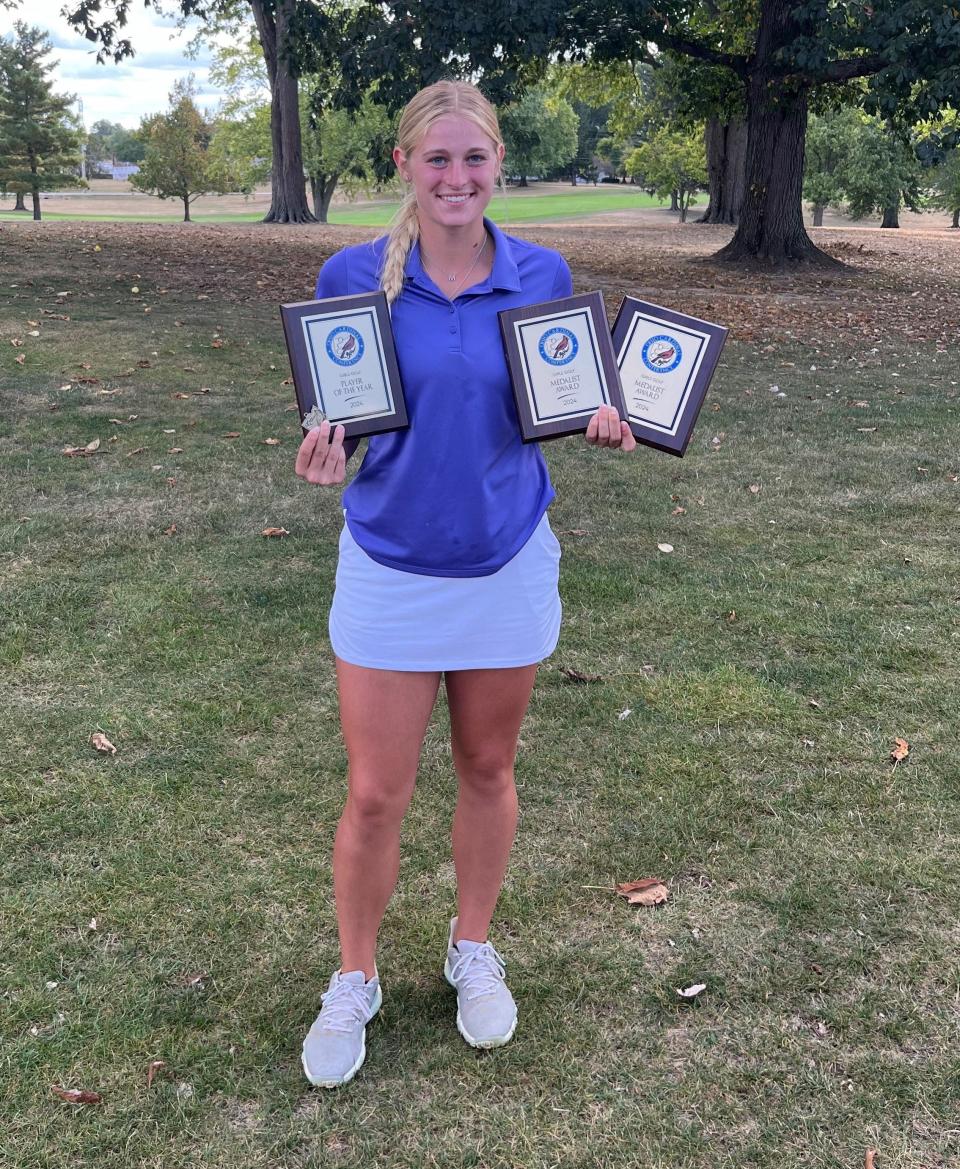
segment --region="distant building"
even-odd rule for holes
[[[129,179],[132,175],[138,173],[140,168],[137,164],[131,163],[102,163],[100,169],[105,169],[109,172],[112,179],[121,181]]]

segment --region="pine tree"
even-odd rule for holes
[[[70,110],[72,97],[54,95],[48,75],[55,65],[42,59],[53,49],[43,30],[17,21],[12,39],[0,38],[0,189],[22,195],[28,192],[32,196],[34,220],[41,220],[40,191],[85,185],[74,172],[79,165],[79,133]]]

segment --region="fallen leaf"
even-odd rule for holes
[[[627,900],[629,905],[655,906],[666,902],[669,896],[669,891],[665,883],[658,878],[646,878],[638,881],[622,883],[616,886],[616,892]]]
[[[88,923],[87,927],[88,931],[94,932],[98,930],[99,926],[98,920],[96,917],[92,917]]]
[[[240,436],[240,432],[227,432],[222,435],[222,437],[232,439]]]
[[[618,721],[623,721],[629,717],[632,713],[632,708],[627,708],[617,714]]]
[[[591,533],[585,529],[569,529],[571,530],[566,530],[565,534],[567,534],[580,537],[589,535]]]
[[[167,477],[166,480],[167,485],[171,487],[175,485],[177,481],[175,477]]]
[[[25,354],[20,354],[15,358],[15,362],[20,365],[23,365],[25,362]]]
[[[682,506],[677,506],[672,510],[671,515],[677,516],[686,514],[686,508]]]
[[[699,984],[693,984],[685,988],[675,988],[678,995],[685,999],[691,999],[696,997],[706,989],[706,984],[697,983]]]
[[[100,446],[100,441],[99,437],[90,442],[84,449],[86,453],[92,453],[97,450]]]
[[[143,452],[147,449],[142,446],[133,449],[127,453],[126,457],[128,458]]]
[[[284,527],[268,527],[263,529],[261,535],[267,537],[282,537],[290,534]]]
[[[726,621],[729,623],[734,623],[738,620],[736,610],[730,610],[726,615]]]
[[[176,454],[183,453],[183,448],[176,447],[168,448],[168,453]]]
[[[193,396],[188,393],[182,392],[176,392],[171,396],[175,399],[188,399]]]
[[[91,735],[90,743],[96,750],[113,755],[117,754],[117,749],[107,738],[103,733],[98,731]]]
[[[40,331],[35,329],[29,331],[27,335],[33,337],[40,337]]]
[[[171,536],[177,533],[177,525],[174,523],[167,529],[165,529],[163,534],[167,536]]]
[[[875,427],[862,427],[857,429],[857,433],[872,433],[874,432],[879,428]]]
[[[210,977],[209,972],[197,972],[184,976],[180,981],[179,985],[186,989],[200,988]]]
[[[821,709],[822,704],[818,699],[811,698],[807,704],[812,708],[817,709]]]
[[[851,406],[855,408],[865,408],[869,407],[869,401],[865,400],[852,400],[847,403]]]
[[[211,343],[211,347],[219,349],[224,347],[225,342],[221,339],[214,339]]]
[[[135,285],[131,287],[130,291],[132,292],[130,293],[136,294],[140,291],[139,287]]]
[[[602,681],[602,675],[596,674],[586,674],[572,668],[560,667],[560,672],[565,676],[571,680],[578,683],[593,683]]]
[[[910,749],[908,742],[900,737],[896,737],[894,741],[894,747],[890,754],[890,760],[896,764],[906,758],[909,753]]]
[[[17,337],[10,339],[10,343],[12,347],[18,348],[22,347],[23,343],[22,339]]]
[[[761,489],[759,484],[749,484],[749,492],[754,495],[759,494]]]
[[[262,444],[265,445],[275,446],[280,445],[281,440],[275,437],[272,437],[262,440]]]
[[[657,547],[660,552],[669,554],[674,551],[674,545],[667,543],[658,543]]]
[[[52,1091],[65,1101],[72,1104],[96,1104],[102,1102],[102,1096],[96,1092],[88,1090],[78,1089],[70,1089],[64,1088],[58,1085],[51,1085]]]
[[[146,1086],[149,1091],[157,1072],[166,1066],[165,1060],[154,1060],[149,1065],[147,1071],[147,1079]]]

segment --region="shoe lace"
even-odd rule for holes
[[[359,1025],[366,1025],[369,1006],[369,997],[366,988],[360,984],[340,981],[333,988],[321,994],[322,1007],[318,1021],[323,1030],[349,1032]]]
[[[488,941],[477,948],[461,954],[452,967],[451,976],[458,986],[462,984],[465,997],[469,1000],[494,994],[504,980],[506,971],[504,959]]]

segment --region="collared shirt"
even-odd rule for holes
[[[342,496],[347,525],[355,541],[374,561],[402,571],[449,578],[491,575],[513,558],[528,540],[555,495],[539,446],[522,442],[496,313],[572,294],[570,270],[559,253],[501,232],[492,221],[484,220],[496,249],[490,276],[449,301],[425,273],[417,244],[406,261],[404,290],[392,305],[392,326],[410,426],[405,430],[370,437],[361,468]],[[337,252],[322,266],[315,293],[319,299],[371,291],[378,288],[385,238]]]

